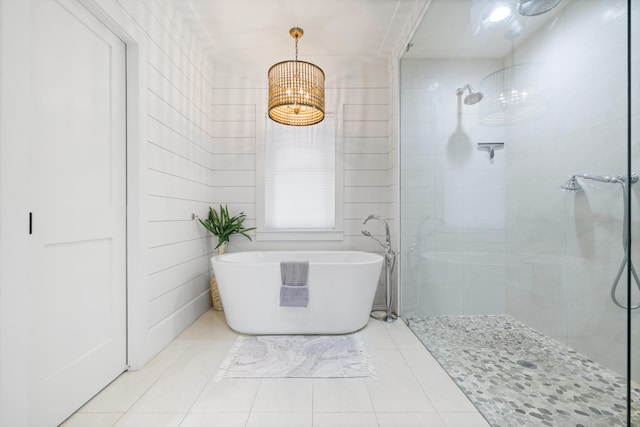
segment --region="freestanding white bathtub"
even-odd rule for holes
[[[237,332],[248,334],[342,334],[356,331],[364,327],[368,321],[378,283],[384,258],[378,254],[354,251],[268,251],[264,252],[245,252],[231,253],[215,256],[211,259],[228,325]],[[308,279],[309,299],[307,307],[280,307],[281,263],[287,261],[309,261]]]

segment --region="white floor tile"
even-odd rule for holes
[[[313,412],[373,412],[373,406],[367,388],[366,379],[362,378],[340,378],[336,379],[313,379]]]
[[[219,382],[211,381],[208,383],[192,407],[191,411],[196,412],[250,412],[254,402],[260,382],[258,379],[234,379],[228,378]]]
[[[417,380],[399,349],[392,350],[377,350],[371,355],[377,370],[377,380],[367,379],[367,386],[376,412],[435,412],[435,409]]]
[[[385,381],[403,382],[404,381],[415,381],[415,377],[411,369],[400,350],[396,349],[375,349],[370,352],[370,356],[376,369],[376,373],[377,379]]]
[[[489,427],[489,425],[484,418],[477,412],[461,412],[457,413],[453,412],[446,413],[441,413],[440,415],[444,422],[446,427]]]
[[[316,413],[313,414],[313,427],[380,427],[374,413]]]
[[[386,381],[367,380],[367,384],[375,412],[435,412],[435,408],[426,395],[419,384],[414,379],[412,383],[408,381],[403,382],[399,381],[392,382]]]
[[[376,412],[435,412],[436,410],[399,349],[392,350],[378,350],[371,356],[376,367],[378,376],[376,380],[367,380],[367,386]]]
[[[192,413],[194,412],[188,414],[180,425],[180,427],[245,427],[248,419],[249,413]]]
[[[399,349],[416,349],[425,348],[421,342],[406,325],[401,319],[399,319],[392,323],[385,323],[385,326],[390,334],[393,341]]]
[[[94,427],[112,427],[125,413],[82,413],[78,412],[71,417],[62,424],[61,427],[85,427],[89,426]]]
[[[387,329],[382,322],[374,319],[370,319],[366,327],[359,332],[362,337],[366,347],[369,351],[373,349],[395,349],[396,345],[392,339]]]
[[[224,356],[222,352],[214,356],[211,352],[187,349],[171,368],[161,376],[158,380],[138,401],[130,411],[134,412],[187,412],[212,376]]]
[[[379,423],[379,427],[446,427],[443,421],[437,413],[379,413],[376,414]]]
[[[136,371],[125,372],[109,385],[100,393],[80,409],[80,412],[127,412],[138,399],[180,358],[192,343],[174,341],[149,362],[144,368]]]
[[[181,422],[185,418],[185,413],[126,413],[113,427],[179,427]]]
[[[147,365],[138,371],[125,373],[65,423],[64,427],[104,426],[167,427],[241,427],[288,427],[418,427],[478,427],[487,425],[483,418],[430,354],[400,320],[392,324],[371,320],[361,334],[374,365],[378,378],[308,379],[225,379],[219,382],[213,381],[213,376],[238,335],[227,326],[222,312],[208,311]]]
[[[472,412],[476,411],[475,407],[428,351],[417,349],[401,350],[418,381],[438,412]]]
[[[253,404],[252,411],[257,412],[302,412],[307,413],[312,412],[312,379],[301,379],[283,378],[281,379],[261,379],[255,400]]]
[[[312,413],[268,413],[252,412],[249,417],[246,427],[312,427]]]

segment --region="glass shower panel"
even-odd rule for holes
[[[640,354],[635,350],[631,355],[635,363],[627,364],[627,311],[614,303],[627,306],[627,289],[632,290],[632,303],[640,303],[640,294],[626,263],[626,197],[630,195],[631,221],[631,254],[640,267],[640,185],[630,172],[640,171],[635,158],[640,142],[635,135],[629,146],[629,119],[637,131],[640,114],[637,83],[630,99],[628,92],[628,15],[637,23],[640,0],[528,0],[494,1],[486,0],[433,0],[401,61],[401,315],[453,378],[484,378],[458,384],[490,422],[497,424],[507,419],[525,423],[537,420],[559,425],[591,424],[626,425],[627,406],[626,379],[629,365],[633,381],[640,381]],[[637,71],[640,58],[638,35],[633,33],[631,65]],[[497,5],[510,8],[501,20],[493,14]],[[631,312],[631,321],[637,323],[638,310]],[[629,98],[633,108],[629,118]]]
[[[628,53],[629,69],[629,78],[630,84],[627,96],[630,108],[629,145],[629,158],[630,172],[640,172],[640,164],[638,156],[640,152],[640,19],[640,0],[633,0],[629,2],[630,16],[628,23],[630,40]],[[639,309],[628,309],[628,328],[630,340],[628,344],[628,363],[626,377],[631,379],[628,385],[628,418],[632,425],[638,425],[640,399],[638,395],[640,379],[640,338]],[[640,200],[640,189],[637,185],[630,188],[631,212],[630,234],[631,242],[631,259],[636,265],[640,264],[640,254],[637,249],[640,244],[640,209],[638,209],[638,200]],[[640,286],[635,277],[627,277],[627,287],[630,293],[635,293],[636,285]],[[638,304],[638,298],[632,298],[632,304]]]

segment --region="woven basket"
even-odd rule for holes
[[[223,311],[222,303],[221,300],[215,276],[211,278],[210,283],[210,288],[213,306],[214,311]]]

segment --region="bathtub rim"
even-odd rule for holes
[[[310,264],[319,265],[328,265],[332,264],[345,265],[362,265],[379,262],[385,258],[379,253],[355,250],[304,250],[300,251],[288,250],[276,250],[272,251],[266,250],[261,250],[257,251],[246,251],[230,252],[218,255],[213,255],[211,259],[213,262],[242,265],[255,264],[277,264],[298,257],[302,254],[320,254],[324,255],[329,254],[335,255],[343,253],[346,254],[357,254],[366,257],[361,260],[334,259],[330,260],[314,260],[311,256],[308,260]],[[260,259],[256,258],[262,254],[266,254],[270,255],[281,254],[294,254],[295,256],[290,258],[282,257],[278,259]],[[234,259],[245,255],[255,256],[246,260],[238,259]]]

